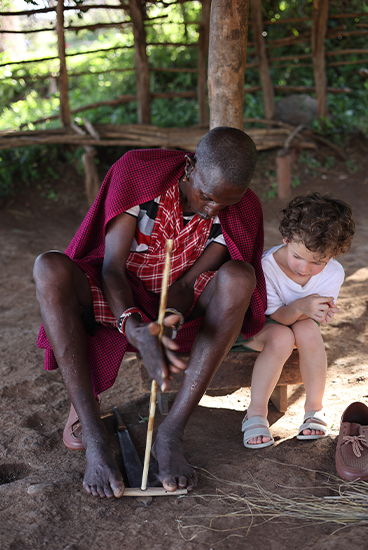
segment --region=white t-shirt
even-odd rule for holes
[[[290,279],[282,270],[278,265],[273,255],[284,244],[272,248],[264,252],[262,256],[262,267],[265,275],[267,295],[267,306],[266,315],[270,315],[276,311],[282,306],[286,306],[298,299],[303,298],[312,294],[317,294],[321,296],[333,296],[336,303],[341,286],[344,280],[344,270],[341,264],[336,260],[332,258],[320,273],[311,277],[309,281],[303,286]]]

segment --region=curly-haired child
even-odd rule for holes
[[[350,206],[342,200],[333,199],[328,195],[321,196],[318,192],[293,199],[281,213],[280,231],[283,238],[283,244],[263,252],[262,265],[266,279],[267,295],[266,323],[261,331],[251,338],[242,342],[246,347],[260,352],[254,366],[251,388],[251,401],[242,424],[245,447],[254,449],[272,445],[274,441],[270,432],[267,419],[268,401],[281,373],[284,364],[295,346],[298,350],[300,370],[306,394],[304,419],[297,435],[297,439],[316,439],[328,435],[328,425],[323,407],[323,397],[326,383],[327,361],[324,345],[319,326],[327,324],[338,311],[335,303],[344,278],[344,269],[335,257],[348,251],[355,231],[355,227]]]

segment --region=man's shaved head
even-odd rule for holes
[[[244,132],[235,128],[227,127],[216,127],[207,133],[199,142],[196,148],[195,155],[196,167],[207,179],[211,173],[221,173],[224,179],[229,183],[240,188],[247,189],[254,173],[257,157],[257,153],[255,145],[252,139]]]

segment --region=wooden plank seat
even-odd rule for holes
[[[210,395],[224,395],[232,393],[242,387],[250,387],[253,367],[259,352],[247,351],[231,351],[230,351],[217,371],[208,388],[206,393]],[[297,350],[295,349],[285,364],[277,385],[271,397],[272,402],[280,412],[286,412],[287,408],[287,385],[302,384],[302,381],[299,368],[299,356]],[[170,383],[169,392],[161,393],[158,387],[157,401],[161,414],[167,414],[170,394],[176,393],[179,389],[183,373],[173,375],[173,379]],[[151,382],[140,358],[138,357],[140,370],[141,392],[146,393],[151,391]],[[189,357],[189,353],[179,355],[187,363]]]

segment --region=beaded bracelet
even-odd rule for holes
[[[125,336],[126,336],[124,328],[125,326],[126,320],[132,315],[136,313],[140,316],[141,323],[143,319],[141,311],[136,307],[130,307],[125,310],[120,316],[118,320],[118,328],[119,332]]]

